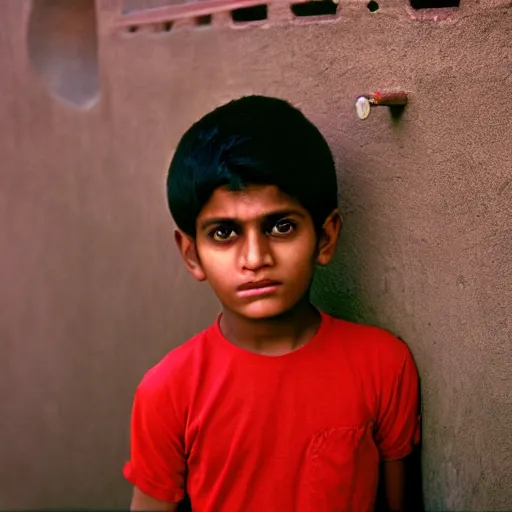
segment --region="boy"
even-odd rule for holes
[[[319,131],[297,110],[282,100],[254,95],[230,102],[205,116],[189,129],[179,144],[170,167],[167,186],[170,209],[178,228],[174,235],[186,267],[198,281],[208,281],[222,304],[222,313],[212,326],[171,352],[144,376],[135,396],[131,427],[131,459],[124,468],[124,475],[134,486],[131,510],[175,510],[187,491],[194,512],[368,512],[374,509],[380,462],[389,509],[403,510],[405,482],[404,459],[411,451],[418,435],[418,379],[413,359],[405,344],[384,330],[337,320],[316,309],[308,299],[315,266],[328,264],[334,255],[342,222],[337,209],[336,168],[329,147]]]

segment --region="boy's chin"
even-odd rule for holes
[[[237,313],[241,316],[249,320],[269,320],[280,316],[284,314],[292,308],[280,303],[270,300],[259,300],[238,309]]]

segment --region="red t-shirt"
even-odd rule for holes
[[[186,487],[194,512],[368,512],[373,510],[378,480],[378,460],[400,459],[410,453],[418,436],[418,376],[412,357],[405,343],[384,330],[335,319],[322,312],[322,322],[316,335],[300,349],[281,356],[265,356],[242,349],[229,342],[221,333],[218,322],[171,352],[146,374],[136,391],[131,426],[131,459],[124,467],[124,476],[143,492],[159,500],[176,503],[183,498]]]

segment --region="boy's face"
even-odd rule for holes
[[[199,280],[208,281],[224,307],[245,318],[258,319],[275,317],[293,308],[308,292],[316,263],[327,264],[333,256],[339,233],[341,221],[336,210],[328,219],[324,227],[324,234],[318,239],[309,213],[296,200],[270,185],[252,185],[241,191],[230,191],[225,187],[217,188],[196,219],[196,241],[180,232],[176,231],[176,240],[189,270]]]

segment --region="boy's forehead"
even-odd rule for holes
[[[305,211],[298,201],[282,192],[279,188],[273,185],[251,185],[240,191],[232,191],[225,187],[220,187],[215,190],[210,199],[203,208],[199,215],[198,220],[203,222],[210,218],[223,218],[236,219],[240,221],[246,221],[268,215],[278,211],[292,210]]]

